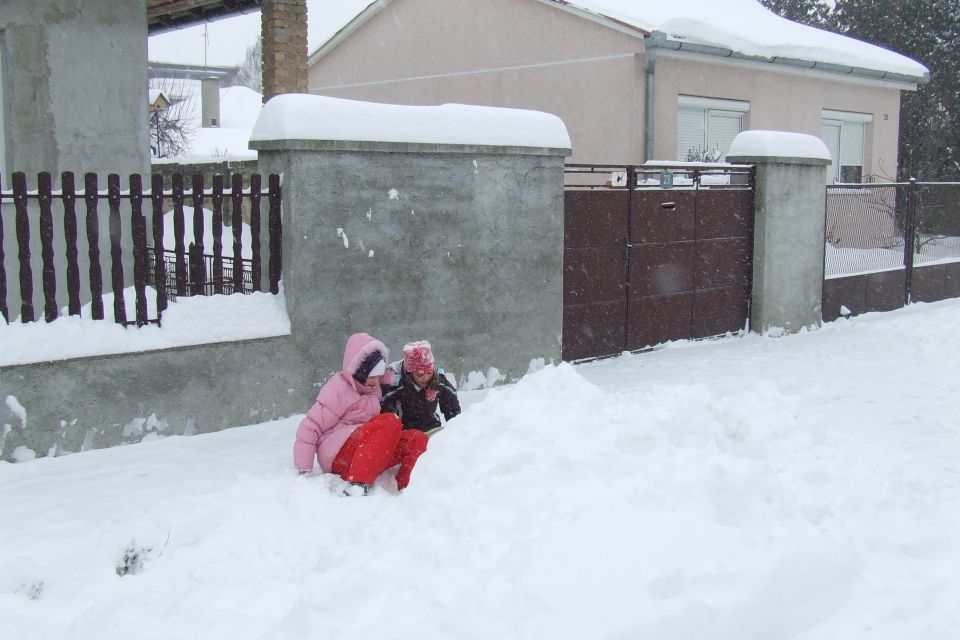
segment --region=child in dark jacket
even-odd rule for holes
[[[447,421],[460,414],[461,410],[455,389],[440,369],[436,367],[431,345],[426,341],[406,343],[403,348],[403,360],[392,364],[394,375],[394,385],[383,387],[382,411],[395,414],[401,419],[403,430],[416,430],[432,435],[443,426],[437,413],[438,407]]]

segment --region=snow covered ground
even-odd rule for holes
[[[548,366],[514,384],[463,395],[465,412],[432,440],[408,490],[398,497],[385,477],[369,498],[339,498],[331,476],[296,477],[289,458],[299,415],[272,423],[16,464],[0,463],[0,637],[9,640],[75,638],[138,639],[435,638],[799,639],[956,639],[960,618],[960,299],[837,321],[817,331],[775,339],[755,335],[700,343],[676,343],[652,352],[578,365]]]

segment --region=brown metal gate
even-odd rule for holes
[[[568,165],[565,199],[563,359],[574,360],[645,348],[669,340],[707,337],[745,328],[749,314],[753,228],[753,169],[747,166],[699,167]]]

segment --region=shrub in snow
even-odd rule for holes
[[[134,540],[125,551],[115,569],[118,576],[122,577],[129,574],[133,575],[138,573],[142,570],[145,563],[149,558],[149,555],[152,550],[152,547],[137,547]]]

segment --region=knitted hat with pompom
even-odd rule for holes
[[[403,348],[403,369],[412,373],[432,373],[435,368],[435,362],[430,343],[427,341],[418,341],[405,344]]]

